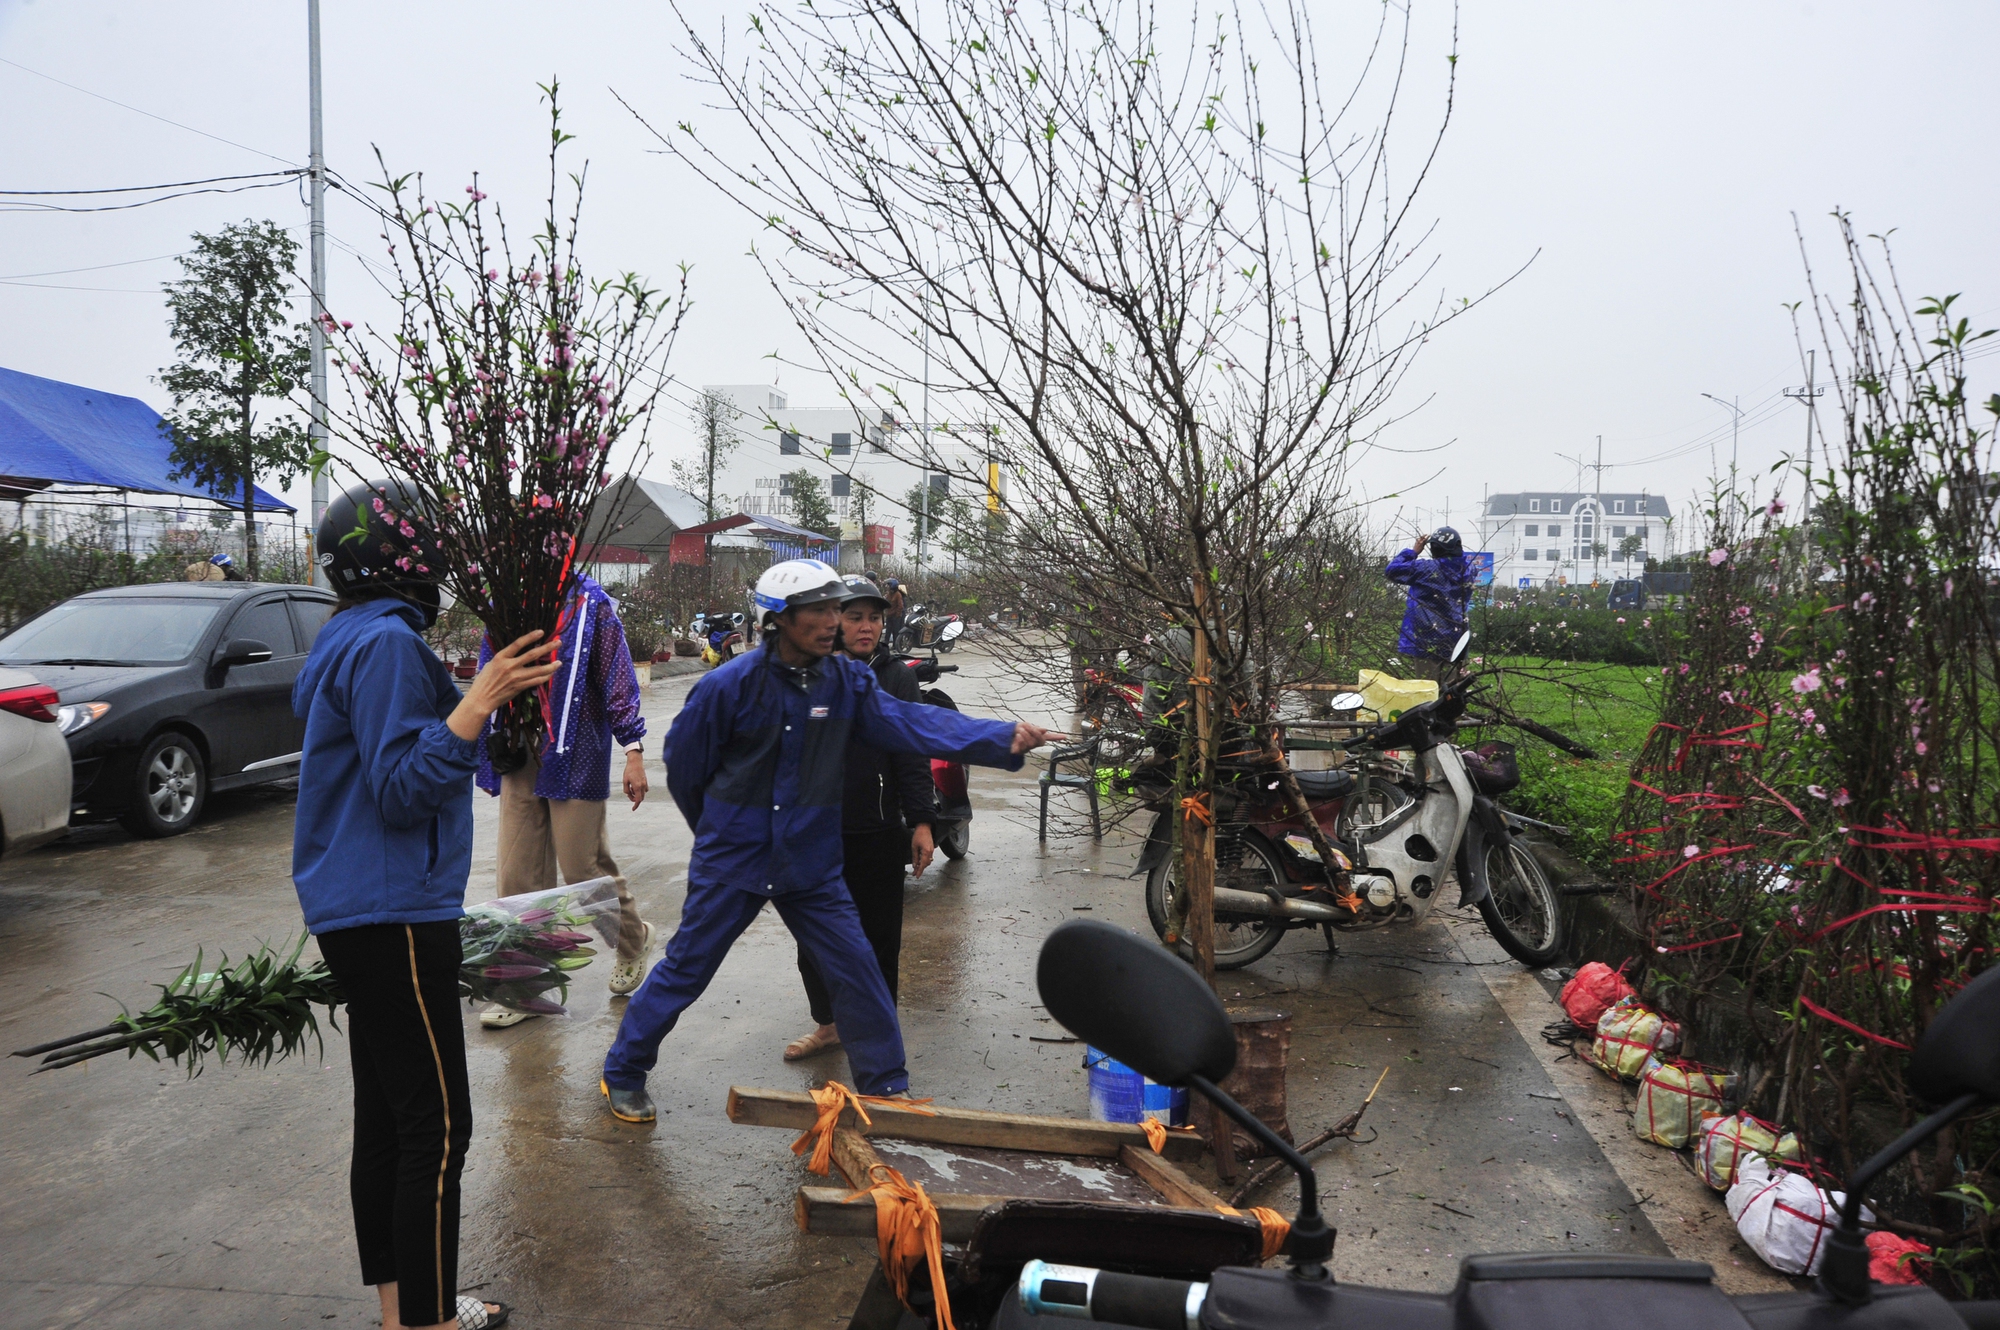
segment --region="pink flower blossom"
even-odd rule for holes
[[[469,457],[465,454],[461,452],[453,455],[452,459],[454,466],[463,469],[469,465]]]
[[[420,358],[420,351],[417,347],[404,343],[401,347],[401,354],[407,358],[414,362]]]
[[[1876,598],[1873,592],[1863,592],[1857,599],[1855,603],[1858,608],[1865,609],[1871,607],[1874,603]]]
[[[341,330],[351,330],[354,326],[352,322],[343,320],[340,324]]]
[[[406,538],[414,538],[416,534],[414,527],[405,521],[400,526],[400,532]]]
[[[1822,686],[1822,680],[1816,667],[1795,676],[1791,683],[1791,687],[1796,694],[1802,695],[1819,690]]]
[[[465,187],[465,191],[475,203],[482,201],[488,196],[485,193],[479,190],[473,185],[469,185]]]
[[[497,269],[488,269],[485,274],[486,279],[490,281],[498,280],[499,276]]]
[[[1810,784],[1806,787],[1806,791],[1812,798],[1824,800],[1828,797],[1827,791],[1821,786],[1817,784]]]
[[[1915,750],[1918,756],[1925,756],[1928,752],[1928,746],[1926,742],[1918,741],[1915,746]]]
[[[1765,509],[1767,516],[1774,518],[1783,512],[1786,506],[1782,499],[1774,496]]]
[[[1683,847],[1683,857],[1691,859],[1700,853],[1698,844],[1691,843]]]
[[[481,569],[480,563],[476,561],[472,561],[467,564],[467,569],[470,574],[477,575]]]
[[[537,493],[534,497],[533,501],[533,506],[540,508],[549,508],[553,507],[553,498],[545,493]]]
[[[1712,566],[1719,566],[1729,558],[1729,551],[1725,546],[1709,551],[1708,560]]]
[[[1852,801],[1847,789],[1842,786],[1831,798],[1830,803],[1836,807],[1843,807],[1849,805]]]
[[[1679,665],[1679,673],[1684,676],[1688,674],[1690,670],[1690,665],[1684,662]]]
[[[1616,619],[1616,623],[1623,625],[1627,622],[1626,618],[1621,616]]]

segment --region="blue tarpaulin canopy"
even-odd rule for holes
[[[171,443],[162,429],[160,415],[140,400],[0,368],[0,486],[16,489],[38,489],[52,483],[86,485],[187,497],[227,504],[241,511],[242,496],[203,489],[186,479],[169,480]],[[290,513],[296,509],[261,488],[253,490],[257,510]]]

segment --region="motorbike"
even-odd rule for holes
[[[705,659],[711,656],[710,665],[728,661],[745,643],[746,616],[740,612],[721,615],[704,611],[696,615],[689,625],[689,635],[703,646]]]
[[[1248,748],[1244,760],[1220,763],[1212,808],[1216,841],[1214,908],[1216,969],[1238,969],[1268,954],[1291,928],[1320,927],[1331,949],[1337,932],[1420,923],[1434,906],[1447,869],[1456,869],[1459,907],[1476,906],[1491,934],[1510,955],[1528,966],[1545,966],[1563,950],[1564,928],[1557,893],[1522,838],[1530,826],[1565,835],[1565,829],[1505,809],[1497,799],[1520,782],[1511,745],[1495,742],[1464,750],[1449,741],[1481,675],[1456,672],[1446,680],[1437,699],[1411,708],[1391,723],[1360,726],[1363,733],[1338,745],[1351,755],[1345,767],[1292,773],[1337,861],[1328,865],[1276,769]],[[1158,811],[1133,876],[1144,876],[1148,918],[1163,941],[1181,916],[1180,857],[1173,853],[1175,818],[1180,814],[1164,769],[1136,772],[1132,787]],[[1343,694],[1333,705],[1349,715],[1363,706],[1359,694]],[[1465,632],[1448,658],[1455,667],[1471,642]]]
[[[1929,1287],[1871,1285],[1861,1217],[1865,1193],[1889,1168],[1959,1118],[2000,1100],[2000,968],[1979,975],[1936,1014],[1911,1056],[1909,1082],[1919,1099],[1942,1105],[1853,1172],[1813,1291],[1729,1297],[1714,1286],[1712,1268],[1704,1262],[1632,1255],[1553,1252],[1467,1256],[1451,1292],[1431,1293],[1335,1284],[1327,1265],[1337,1237],[1319,1210],[1315,1172],[1298,1151],[1216,1085],[1233,1070],[1238,1048],[1223,1003],[1192,969],[1148,940],[1100,921],[1072,920],[1052,931],[1038,958],[1038,988],[1047,1012],[1070,1033],[1161,1084],[1195,1089],[1292,1167],[1299,1181],[1300,1205],[1283,1247],[1290,1268],[1260,1268],[1255,1257],[1231,1259],[1258,1227],[1240,1216],[1083,1203],[1057,1214],[1047,1202],[1008,1201],[984,1214],[946,1283],[958,1323],[993,1330],[1026,1330],[1055,1318],[1153,1330],[1275,1330],[1324,1326],[1398,1330],[1523,1330],[1606,1321],[1743,1330],[2000,1330],[2000,1301],[1950,1303]]]
[[[969,798],[968,771],[964,763],[932,759],[931,769],[938,802],[938,818],[933,828],[937,848],[951,860],[962,860],[969,851],[970,825],[973,813]],[[898,653],[900,659],[913,670],[921,687],[920,696],[925,703],[958,711],[956,703],[942,690],[931,687],[943,673],[956,672],[959,666],[940,663],[937,650],[948,650],[963,630],[963,625],[955,619],[942,625],[931,654]]]
[[[905,651],[921,647],[948,652],[954,649],[955,640],[963,631],[963,623],[957,614],[933,614],[929,607],[921,603],[912,603],[908,608],[902,628],[894,645],[896,650]],[[945,636],[945,628],[958,624],[958,631]]]

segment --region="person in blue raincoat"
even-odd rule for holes
[[[1406,607],[1396,650],[1420,670],[1447,658],[1458,637],[1466,630],[1469,605],[1476,576],[1472,561],[1464,552],[1459,532],[1446,525],[1395,555],[1385,567],[1385,578],[1407,587]],[[1422,558],[1427,546],[1434,558]]]
[[[668,790],[696,834],[680,928],[629,1003],[603,1069],[600,1089],[619,1120],[650,1123],[657,1113],[645,1086],[663,1040],[714,977],[731,947],[768,901],[812,956],[831,993],[833,1011],[859,1092],[875,1096],[907,1093],[909,1080],[895,1006],[842,876],[844,756],[851,735],[879,749],[1017,770],[1026,751],[1058,735],[1029,724],[974,719],[945,708],[905,702],[885,693],[867,664],[833,653],[845,585],[836,570],[815,559],[776,564],[758,580],[757,600],[764,627],[763,645],[713,670],[696,685],[670,727],[664,750]]]
[[[328,505],[316,534],[319,562],[340,597],[297,678],[291,703],[305,727],[295,822],[292,876],[306,924],[346,1000],[343,1018],[351,1058],[354,1107],[350,1194],[363,1283],[377,1287],[385,1327],[491,1330],[507,1321],[508,1308],[457,1291],[460,1177],[472,1130],[469,1080],[459,1006],[460,932],[473,840],[471,796],[477,739],[491,712],[554,675],[540,632],[526,634],[485,663],[464,696],[422,634],[438,616],[441,600],[433,567],[440,557],[423,525],[421,501],[397,483],[378,481],[355,486]]]

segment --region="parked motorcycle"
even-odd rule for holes
[[[1551,1252],[1467,1256],[1451,1292],[1431,1293],[1334,1284],[1328,1265],[1336,1237],[1320,1212],[1313,1168],[1293,1147],[1216,1086],[1234,1067],[1238,1049],[1228,1015],[1214,992],[1191,969],[1151,942],[1100,921],[1068,921],[1049,935],[1038,960],[1038,987],[1048,1014],[1074,1035],[1156,1082],[1198,1090],[1296,1171],[1301,1203],[1284,1245],[1290,1269],[1265,1269],[1218,1254],[1241,1250],[1240,1217],[1165,1209],[1072,1204],[1099,1213],[1051,1215],[1047,1203],[1008,1202],[985,1215],[946,1284],[960,1324],[995,1330],[1026,1330],[1052,1317],[1155,1330],[1289,1330],[1293,1327],[1368,1327],[1372,1330],[1544,1330],[1548,1326],[1617,1322],[1642,1327],[1715,1327],[1736,1330],[2000,1330],[2000,1302],[1948,1302],[1929,1287],[1872,1285],[1860,1214],[1866,1192],[1890,1167],[1961,1117],[2000,1100],[2000,968],[1979,975],[1933,1018],[1911,1058],[1908,1081],[1919,1098],[1941,1106],[1852,1173],[1814,1291],[1729,1297],[1716,1288],[1707,1263],[1633,1255]]]
[[[704,611],[696,615],[690,624],[689,635],[703,646],[705,659],[712,665],[728,661],[745,643],[746,616],[740,612],[723,615]]]
[[[912,603],[908,608],[902,628],[894,645],[898,651],[910,651],[922,647],[948,652],[954,649],[955,640],[963,631],[963,623],[957,614],[933,614],[929,607],[921,603]],[[953,624],[958,625],[958,631],[946,636],[944,630]]]
[[[1520,782],[1511,745],[1495,742],[1464,751],[1449,740],[1480,676],[1460,673],[1444,684],[1440,696],[1344,743],[1351,762],[1335,770],[1294,772],[1300,791],[1341,862],[1327,865],[1273,767],[1253,758],[1220,768],[1213,801],[1216,847],[1214,904],[1216,969],[1238,969],[1268,954],[1291,928],[1319,926],[1331,948],[1335,933],[1417,923],[1428,917],[1448,868],[1456,868],[1459,907],[1476,906],[1492,935],[1510,955],[1530,966],[1543,966],[1560,954],[1564,938],[1557,893],[1521,838],[1528,826],[1565,831],[1503,808],[1496,799]],[[1134,875],[1146,877],[1145,900],[1152,927],[1165,940],[1181,910],[1180,856],[1173,853],[1175,806],[1165,771],[1137,772],[1133,787],[1159,810]],[[1333,705],[1349,715],[1363,705],[1358,694],[1343,694]],[[1455,665],[1471,642],[1466,632],[1449,658]]]
[[[938,801],[938,817],[933,829],[937,848],[951,860],[962,860],[969,850],[970,824],[973,814],[970,802],[967,767],[964,763],[932,759],[931,768]],[[931,655],[899,653],[899,658],[913,670],[920,685],[934,684],[943,673],[956,672],[959,666],[939,663],[937,650],[948,650],[964,628],[955,618],[941,627]],[[956,703],[943,691],[927,686],[920,689],[920,697],[927,703],[958,711]]]

